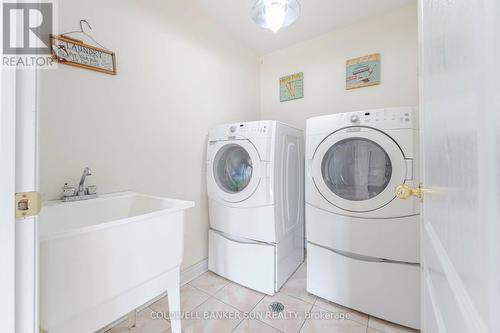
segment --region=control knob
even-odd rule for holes
[[[355,114],[350,117],[350,121],[353,123],[355,123],[359,121],[359,116]]]

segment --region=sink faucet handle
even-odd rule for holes
[[[91,195],[93,194],[97,194],[97,186],[95,185],[90,185],[86,187],[87,194]]]
[[[63,197],[71,197],[75,195],[76,193],[76,188],[73,186],[71,186],[67,183],[65,183],[63,187]]]

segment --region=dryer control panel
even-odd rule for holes
[[[382,129],[405,128],[414,128],[415,122],[414,116],[415,112],[410,108],[389,108],[385,109],[381,109],[357,111],[331,115],[335,120],[336,126],[343,127],[357,125],[373,127]]]
[[[352,126],[363,126],[375,128],[380,130],[403,129],[408,129],[417,130],[419,125],[418,120],[418,110],[413,107],[396,107],[392,108],[375,109],[332,114],[324,116],[313,117],[307,120],[307,128],[308,136],[319,134],[330,133],[339,129]]]

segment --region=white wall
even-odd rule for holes
[[[92,26],[94,38],[117,53],[118,76],[112,76],[62,65],[56,70],[41,71],[41,102],[40,127],[41,189],[44,200],[59,198],[64,181],[78,181],[83,168],[89,166],[94,173],[87,181],[98,185],[100,193],[128,190],[196,201],[196,207],[187,213],[184,268],[207,258],[207,239],[208,219],[205,178],[205,149],[207,132],[215,123],[259,119],[259,58],[235,40],[220,26],[185,0],[156,0],[152,1],[126,0],[101,1],[59,0],[59,32],[78,29],[79,19],[87,19]]]
[[[418,90],[417,67],[418,59],[417,4],[403,7],[380,16],[373,17],[366,20],[295,45],[263,56],[261,60],[261,113],[263,119],[277,119],[304,129],[306,119],[313,116],[363,109],[393,106],[418,105]],[[345,63],[348,59],[374,53],[381,53],[381,85],[351,90],[345,90]],[[304,72],[304,99],[279,103],[279,77],[297,72]]]

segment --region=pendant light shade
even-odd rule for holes
[[[261,27],[269,29],[276,33],[280,28],[285,27],[293,23],[298,17],[300,13],[300,3],[296,0],[257,0],[251,11],[251,16],[254,22]]]

